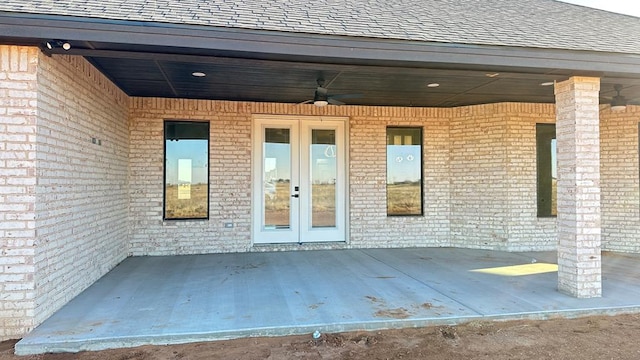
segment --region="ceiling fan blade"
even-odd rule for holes
[[[329,95],[329,97],[339,99],[359,98],[363,97],[363,94],[355,93],[351,94],[339,94]]]
[[[305,104],[312,103],[315,101],[312,99],[308,100],[295,104],[297,105],[300,105]]]
[[[329,82],[325,87],[325,88],[329,88],[334,81],[341,75],[343,71],[339,71],[334,78],[330,81]]]
[[[334,97],[330,97],[327,99],[328,103],[329,103],[333,105],[345,105],[345,103],[337,100],[336,101]]]

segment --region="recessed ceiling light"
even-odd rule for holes
[[[203,72],[194,72],[193,71],[192,76],[197,77],[204,77],[207,75]]]
[[[440,86],[440,84],[438,83],[431,83],[427,84],[427,87],[431,88],[435,88]]]
[[[540,86],[550,86],[554,85],[554,82],[552,81],[550,82],[546,82],[540,83]]]
[[[486,77],[492,78],[496,77],[500,75],[499,73],[488,73],[484,75],[488,76]]]

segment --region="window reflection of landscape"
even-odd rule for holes
[[[419,128],[390,128],[387,128],[387,215],[423,215],[422,189],[422,130]]]
[[[208,219],[209,202],[208,195],[208,186],[209,170],[208,166],[209,150],[209,123],[203,122],[192,122],[166,121],[165,126],[165,185],[164,218],[169,220],[180,219]]]
[[[263,148],[264,157],[263,172],[264,211],[263,228],[270,229],[289,229],[291,212],[290,207],[291,158],[290,129],[265,128]]]
[[[312,129],[312,142],[310,146],[311,165],[311,199],[312,227],[336,227],[336,175],[337,171],[336,154],[336,137],[335,130],[330,130]]]

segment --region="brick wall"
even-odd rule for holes
[[[125,258],[127,253],[128,207],[128,98],[85,60],[79,57],[44,56],[37,48],[9,46],[0,46],[0,295],[0,340],[21,336],[37,325]],[[93,137],[101,144],[92,144]]]
[[[34,281],[35,231],[35,221],[36,215],[34,206],[36,179],[36,150],[35,146],[36,118],[38,49],[13,46],[0,46],[0,341],[21,335],[34,326],[34,315],[35,287]]]
[[[536,123],[553,123],[555,119],[554,105],[549,104],[500,103],[452,109],[454,115],[450,125],[451,153],[451,245],[458,247],[479,248],[512,251],[537,250],[550,250],[555,248],[557,230],[554,218],[537,218],[536,197]]]
[[[136,255],[158,255],[221,252],[299,249],[284,245],[251,247],[251,114],[324,115],[349,117],[350,234],[348,244],[304,245],[304,249],[431,246],[454,246],[518,251],[555,249],[557,228],[555,218],[536,218],[536,123],[555,122],[555,106],[542,104],[494,104],[451,109],[428,109],[342,106],[322,108],[273,104],[157,99],[133,99],[131,111],[131,254]],[[211,121],[211,219],[207,221],[162,221],[163,119],[175,119]],[[386,126],[418,126],[424,128],[424,217],[386,217]],[[227,221],[235,222],[234,229],[225,229],[222,224]]]
[[[506,249],[508,241],[507,217],[508,209],[504,202],[508,197],[507,164],[507,150],[505,141],[507,132],[504,104],[462,107],[453,110],[454,115],[450,125],[451,177],[451,242],[453,246],[460,247]]]
[[[37,240],[35,263],[35,282],[36,290],[35,319],[38,324],[111,269],[126,257],[128,240],[128,97],[82,57],[59,56],[47,57],[41,54],[38,69],[37,175],[38,183],[36,188]]]
[[[350,161],[349,165],[351,234],[349,244],[307,244],[304,249],[362,247],[449,246],[448,120],[446,114],[450,111],[443,109],[412,109],[373,107],[331,107],[323,108],[278,104],[156,99],[133,99],[131,103],[131,185],[131,254],[136,255],[158,255],[221,252],[282,250],[296,249],[300,247],[283,245],[252,247],[250,230],[251,216],[251,114],[317,115],[350,116]],[[202,120],[211,121],[210,158],[210,221],[162,221],[163,191],[163,119]],[[421,126],[424,130],[424,173],[425,217],[386,217],[386,126]],[[233,229],[224,229],[223,222],[232,221],[235,225]]]
[[[508,182],[507,199],[508,212],[506,221],[508,232],[508,251],[528,251],[555,250],[557,245],[557,226],[556,218],[550,217],[537,218],[537,175],[536,124],[549,123],[555,123],[555,106],[551,104],[505,104],[503,110],[506,116],[506,136],[504,144],[506,148],[507,184]]]
[[[449,124],[451,113],[448,109],[427,109],[375,107],[367,108],[362,107],[350,118],[350,154],[349,158],[350,184],[350,246],[355,248],[380,247],[449,246],[450,185],[449,180]],[[423,128],[423,180],[424,216],[387,217],[386,190],[386,126],[407,126]],[[345,115],[349,116],[349,108],[344,108]]]
[[[158,255],[247,251],[250,245],[251,173],[250,140],[251,126],[249,105],[241,103],[137,98],[131,100],[130,151],[130,216],[131,226],[130,239],[131,247],[130,252],[134,255]],[[208,221],[197,220],[189,221],[163,221],[163,119],[211,121],[210,156],[210,217]],[[233,221],[234,229],[225,229],[222,224],[226,221]]]
[[[601,106],[600,112],[601,182],[602,232],[602,250],[640,253],[640,192],[638,146],[638,128],[640,121],[640,106],[628,106],[625,112],[612,112],[608,106]]]

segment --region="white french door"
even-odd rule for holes
[[[346,165],[345,120],[341,118],[291,117],[274,116],[262,116],[254,118],[253,145],[253,239],[254,243],[294,243],[346,241]]]

